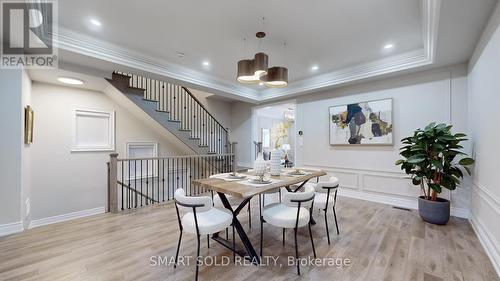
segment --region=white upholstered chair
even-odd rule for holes
[[[294,229],[295,247],[295,253],[297,265],[297,272],[300,276],[300,265],[298,261],[298,254],[297,231],[300,227],[308,226],[310,238],[315,259],[316,255],[311,229],[311,216],[313,208],[315,192],[314,187],[310,186],[306,186],[304,192],[293,192],[283,191],[282,203],[276,203],[265,206],[263,210],[261,221],[261,233],[260,254],[262,257],[263,247],[263,223],[265,222],[271,225],[285,229]]]
[[[314,201],[314,208],[319,209],[324,211],[326,231],[327,233],[328,244],[330,244],[330,240],[328,222],[327,215],[328,207],[332,206],[337,235],[339,235],[339,231],[336,213],[335,206],[336,208],[337,191],[338,193],[339,182],[338,178],[334,177],[330,177],[328,181],[320,181],[316,183],[308,183],[305,185],[314,187],[316,193]]]
[[[228,211],[213,207],[212,199],[208,196],[194,197],[187,197],[183,189],[177,189],[174,195],[176,211],[180,230],[180,234],[176,254],[174,267],[176,267],[183,231],[197,235],[197,262],[200,255],[200,235],[207,235],[208,240],[210,234],[217,233],[232,225],[233,215]],[[233,228],[233,261],[235,257],[235,238],[234,225]],[[196,261],[196,275],[195,280],[198,280],[198,273],[199,265]],[[186,212],[181,216],[179,210],[183,210]]]

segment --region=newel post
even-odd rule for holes
[[[117,163],[118,153],[114,153],[110,154],[109,168],[109,172],[108,181],[109,179],[108,188],[108,211],[112,213],[117,213],[118,211],[117,182]]]
[[[236,150],[236,146],[237,142],[232,142],[230,143],[231,149],[231,153],[233,154],[232,159],[233,157],[233,173],[235,173],[237,172],[237,168],[236,167],[237,162],[236,155],[237,157]]]

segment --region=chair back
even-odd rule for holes
[[[318,181],[320,182],[316,183],[315,188],[316,192],[324,193],[328,193],[328,190],[332,191],[338,188],[339,184],[339,181],[337,177],[333,177],[333,176],[329,178],[329,181]]]
[[[186,211],[193,211],[193,207],[196,208],[196,212],[202,212],[210,210],[213,206],[212,200],[210,197],[206,196],[195,197],[191,196],[186,196],[184,189],[180,188],[174,192],[174,198],[179,209],[182,209]]]
[[[315,195],[315,191],[313,186],[306,185],[305,188],[304,192],[291,192],[285,191],[283,194],[283,201],[282,199],[283,204],[292,207],[298,207],[299,205],[299,200],[300,202],[300,206],[310,208],[313,203],[314,195]]]

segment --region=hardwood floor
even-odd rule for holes
[[[468,222],[464,219],[452,218],[448,226],[436,226],[424,223],[415,211],[396,210],[390,206],[341,197],[338,203],[338,213],[340,236],[336,235],[331,209],[329,221],[332,244],[327,245],[323,213],[314,213],[318,223],[313,229],[318,259],[331,258],[330,262],[337,261],[351,262],[348,266],[301,266],[302,275],[297,277],[295,266],[287,266],[287,256],[294,256],[293,231],[287,231],[286,245],[282,246],[281,230],[268,225],[264,226],[264,255],[277,255],[282,266],[236,266],[231,263],[227,266],[200,266],[200,280],[406,280],[481,281],[500,280]],[[194,280],[194,264],[174,268],[170,265],[154,266],[158,257],[174,257],[179,234],[175,210],[172,203],[116,214],[105,214],[37,228],[12,236],[0,238],[0,280]],[[210,241],[210,249],[207,248],[206,237],[202,237],[201,255],[215,257],[222,261],[222,257],[233,257],[229,251],[214,241]],[[299,230],[299,252],[301,257],[313,256],[306,227]],[[193,235],[185,234],[181,245],[180,256],[194,256],[196,249],[196,240]],[[253,199],[253,227],[248,235],[258,250],[259,242],[258,205]],[[241,213],[241,220],[248,229],[247,214]]]

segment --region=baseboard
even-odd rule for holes
[[[495,238],[484,225],[479,218],[478,218],[473,214],[471,214],[471,218],[469,220],[478,238],[495,269],[498,276],[500,276],[500,246],[498,242]]]
[[[0,224],[0,237],[9,235],[21,232],[24,230],[22,221],[13,223],[5,224]]]
[[[79,218],[105,213],[105,207],[99,207],[97,208],[89,209],[70,213],[54,216],[40,219],[32,220],[30,224],[29,228],[32,228],[50,224],[66,221]]]
[[[358,199],[379,203],[410,209],[418,209],[418,203],[417,198],[408,198],[388,195],[371,193],[353,190],[345,188],[339,188],[339,195],[342,196]],[[470,214],[469,209],[451,207],[451,215],[456,217],[463,218],[469,218]]]

